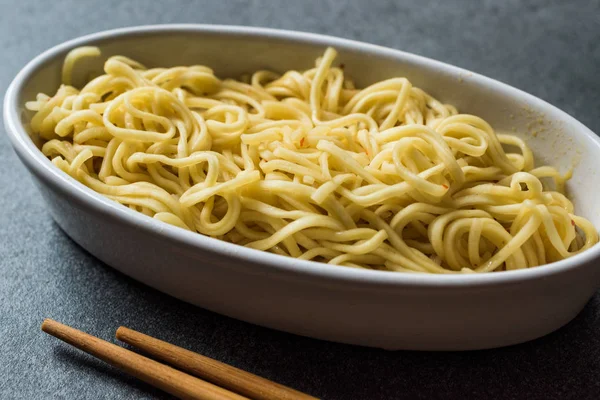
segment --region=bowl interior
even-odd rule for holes
[[[43,62],[29,72],[19,89],[16,108],[24,123],[29,116],[24,110],[24,103],[35,98],[37,93],[53,94],[60,84],[61,66],[65,55],[71,48],[83,45],[95,45],[101,48],[103,57],[83,60],[77,65],[73,82],[77,87],[92,75],[100,74],[106,57],[119,54],[135,59],[150,67],[201,64],[211,67],[220,78],[235,77],[260,69],[268,69],[281,72],[291,69],[301,70],[313,67],[316,58],[320,56],[328,45],[335,46],[339,53],[336,63],[343,63],[347,74],[361,87],[386,78],[403,76],[441,101],[453,104],[463,113],[470,113],[484,118],[499,132],[512,133],[524,138],[534,151],[537,163],[549,164],[564,172],[573,166],[574,174],[568,185],[569,193],[575,204],[577,213],[591,220],[596,226],[600,226],[600,202],[596,201],[593,189],[599,181],[596,171],[600,170],[600,142],[591,131],[565,113],[534,97],[495,81],[461,69],[413,55],[345,40],[313,35],[227,27],[181,28],[157,28],[114,35],[95,35],[92,40],[84,38],[64,44],[59,50],[47,52]]]

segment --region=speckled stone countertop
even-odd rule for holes
[[[47,213],[40,195],[4,136],[0,134],[0,399],[71,398],[170,398],[164,394],[40,332],[39,325],[48,316],[109,340],[119,325],[125,325],[326,399],[467,398],[600,399],[600,295],[596,295],[575,320],[555,333],[529,343],[496,350],[455,353],[392,352],[324,342],[274,331],[224,317],[179,301],[133,281],[93,258],[66,237]],[[600,0],[565,1],[449,1],[262,1],[138,1],[118,0],[90,1],[65,0],[52,2],[30,0],[0,1],[0,94],[23,65],[40,52],[67,39],[100,30],[133,25],[177,22],[252,25],[323,33],[375,43],[423,55],[470,69],[523,89],[565,110],[596,132],[600,132]]]

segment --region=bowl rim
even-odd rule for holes
[[[570,258],[538,267],[495,273],[471,274],[425,274],[356,269],[347,267],[338,268],[314,261],[301,260],[233,244],[176,227],[134,211],[95,192],[56,167],[42,154],[29,137],[21,121],[19,99],[20,93],[28,79],[44,64],[67,50],[101,40],[156,33],[199,33],[268,38],[291,42],[312,44],[357,50],[379,57],[385,57],[419,64],[448,73],[467,75],[472,82],[546,108],[575,124],[579,129],[572,134],[585,136],[596,144],[600,155],[600,138],[581,123],[563,111],[534,96],[506,84],[462,68],[403,51],[372,44],[320,34],[268,28],[227,25],[193,24],[165,24],[127,27],[103,31],[82,36],[51,47],[31,60],[20,70],[7,89],[3,105],[5,129],[14,149],[26,166],[38,177],[88,207],[152,234],[166,237],[173,242],[178,242],[201,251],[215,252],[234,261],[248,261],[266,270],[257,272],[268,272],[320,280],[395,288],[400,286],[417,287],[456,287],[461,288],[503,285],[560,274],[584,266],[600,256],[600,243],[585,251]]]

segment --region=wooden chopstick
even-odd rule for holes
[[[116,338],[147,353],[153,357],[215,384],[257,400],[312,400],[316,398],[237,368],[210,358],[174,345],[122,326],[116,332]]]
[[[248,400],[247,398],[187,374],[126,349],[50,319],[45,319],[41,327],[43,331],[96,357],[168,393],[183,399],[206,400]]]

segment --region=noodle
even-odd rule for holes
[[[508,134],[496,134],[488,123],[473,115],[459,114],[453,106],[443,104],[401,77],[384,80],[359,91],[344,75],[343,68],[334,66],[335,50],[329,47],[313,69],[304,72],[288,71],[282,75],[260,70],[243,81],[218,79],[208,67],[200,66],[149,69],[123,55],[109,58],[105,64],[105,74],[88,82],[80,91],[69,84],[75,63],[83,57],[100,56],[99,48],[86,47],[73,50],[64,60],[63,84],[52,98],[41,93],[26,106],[35,112],[30,129],[44,141],[42,152],[60,169],[95,191],[134,210],[175,226],[251,248],[340,266],[408,272],[445,273],[504,271],[537,266],[570,257],[593,246],[599,237],[589,220],[574,215],[573,205],[563,194],[566,177],[550,166],[535,167],[532,152],[522,139]],[[502,145],[519,150],[508,154]]]

